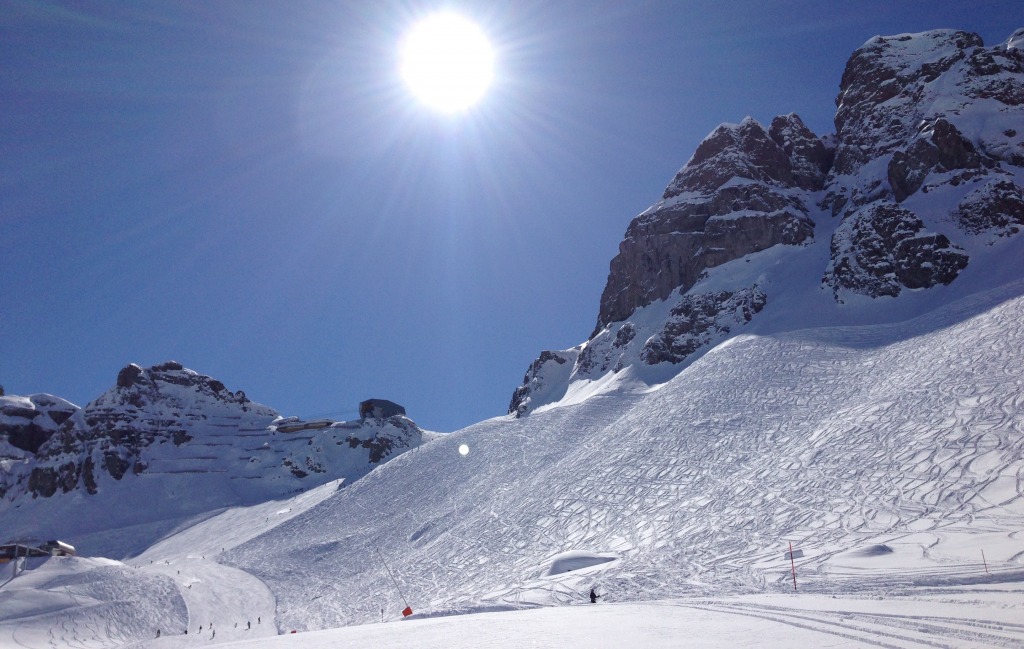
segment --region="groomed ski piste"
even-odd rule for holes
[[[775,331],[751,329],[713,348],[664,385],[648,386],[625,371],[599,385],[585,386],[522,419],[499,417],[437,439],[380,467],[347,487],[331,482],[289,499],[230,509],[167,526],[172,532],[140,554],[118,558],[61,557],[21,560],[0,567],[0,647],[187,647],[237,644],[250,647],[678,647],[1020,647],[1024,640],[1024,283],[1016,280],[899,322]],[[596,605],[586,596],[593,587],[601,597]],[[791,542],[797,553],[793,563],[785,556]]]

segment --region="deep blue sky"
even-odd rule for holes
[[[357,401],[371,396],[397,400],[425,428],[449,431],[504,412],[513,390],[538,352],[580,344],[592,330],[609,264],[631,218],[659,198],[668,181],[716,124],[797,111],[817,133],[830,132],[839,79],[849,55],[871,36],[949,27],[973,30],[993,45],[1024,24],[1020,0],[841,2],[802,1],[554,2],[284,1],[224,0],[49,3],[0,0],[0,382],[10,395],[49,392],[83,405],[113,385],[119,369],[131,361],[148,366],[172,358],[288,415],[355,417]],[[482,24],[498,51],[497,83],[476,110],[458,117],[438,117],[409,98],[396,75],[396,45],[411,22],[439,6],[459,9]]]

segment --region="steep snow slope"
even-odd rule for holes
[[[1022,579],[1024,509],[1019,478],[1024,468],[1024,283],[1015,282],[902,323],[801,330],[762,336],[738,336],[712,350],[657,390],[603,395],[521,419],[501,418],[484,422],[401,457],[305,513],[226,554],[224,559],[262,579],[276,595],[283,628],[320,628],[378,620],[381,606],[397,611],[405,606],[378,558],[386,559],[414,610],[428,613],[575,601],[596,582],[618,601],[699,594],[778,591],[790,588],[786,544],[792,540],[805,554],[799,567],[805,591],[899,593],[918,587]],[[614,558],[586,571],[547,576],[552,560],[573,549]],[[984,551],[993,575],[984,574],[980,552]]]

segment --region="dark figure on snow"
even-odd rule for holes
[[[159,638],[161,635],[161,631],[158,629],[156,633],[156,637]]]
[[[247,630],[251,629],[251,621],[247,621]]]
[[[596,593],[594,588],[592,588],[590,592],[590,599],[591,603],[596,603],[599,596]]]

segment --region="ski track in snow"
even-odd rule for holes
[[[1023,300],[989,295],[958,307],[980,315],[960,321],[955,308],[899,324],[812,330],[760,337],[738,337],[706,355],[665,386],[646,395],[616,394],[514,420],[502,418],[481,423],[398,459],[301,516],[225,557],[233,564],[258,574],[275,592],[283,625],[303,629],[371,622],[404,607],[403,593],[415,610],[434,614],[578,602],[595,582],[617,600],[787,591],[791,568],[782,554],[790,540],[806,554],[797,565],[803,593],[905,595],[925,589],[1021,580],[1021,544],[1010,532],[1024,527],[1024,425]],[[617,561],[546,578],[551,559],[570,549],[615,555]],[[375,558],[380,547],[404,592],[399,594]],[[883,545],[892,552],[872,557],[857,550]],[[472,449],[466,458],[454,451],[463,442]],[[270,565],[259,558],[269,553],[281,558]],[[983,550],[992,573],[984,573]]]
[[[239,641],[251,646],[402,646],[400,638],[430,646],[521,646],[522,637],[540,639],[539,646],[622,646],[623,636],[594,637],[597,616],[633,610],[641,621],[665,614],[640,641],[647,646],[677,646],[686,624],[706,623],[721,631],[735,627],[768,646],[1024,647],[1024,415],[1024,290],[1017,284],[904,323],[739,336],[709,352],[664,386],[648,392],[607,394],[519,419],[499,418],[476,425],[404,454],[340,491],[331,483],[293,498],[216,512],[171,533],[124,566],[97,566],[90,573],[59,572],[81,560],[48,561],[0,588],[0,604],[37,602],[31,616],[0,605],[0,645],[16,647],[185,647]],[[610,559],[551,576],[552,566],[576,555]],[[783,555],[790,542],[803,553],[795,563],[800,594],[792,595],[791,564]],[[526,636],[487,632],[485,620],[506,620]],[[577,608],[593,585],[611,606]],[[563,631],[535,607],[581,621]],[[278,639],[272,634],[347,626],[369,626]],[[420,618],[398,625],[372,624],[397,619],[407,602]],[[535,620],[534,632],[514,620]],[[83,586],[60,589],[68,578]]]

